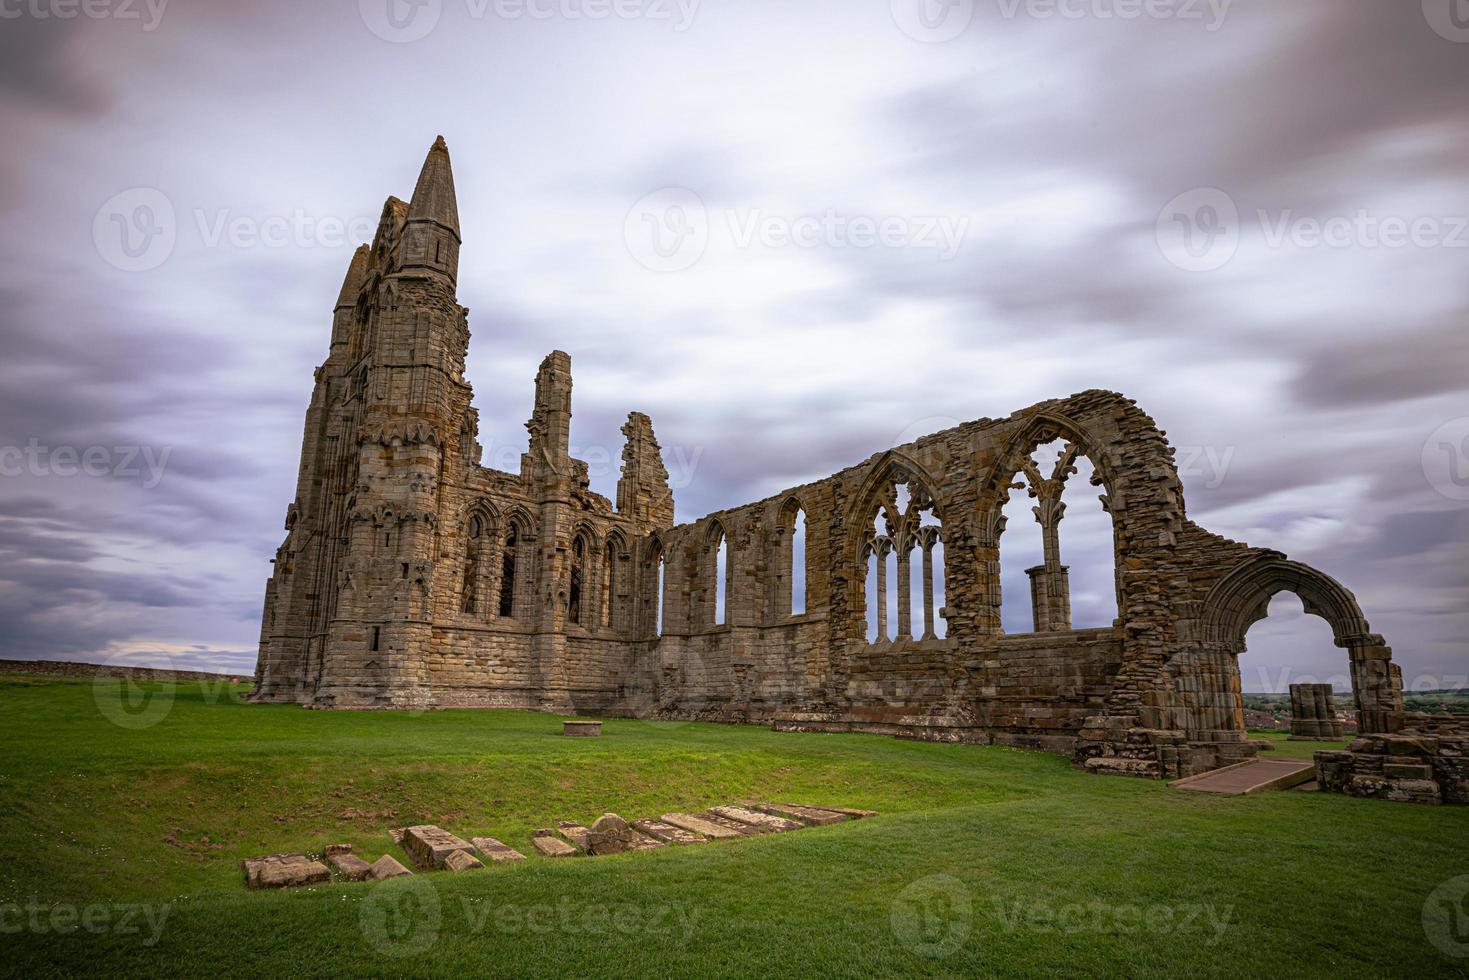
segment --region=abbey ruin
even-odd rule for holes
[[[514,707],[558,712],[758,723],[788,730],[867,731],[946,741],[991,742],[1064,752],[1091,770],[1168,777],[1199,772],[1253,755],[1245,730],[1238,657],[1273,594],[1288,589],[1330,624],[1349,661],[1361,732],[1389,735],[1403,727],[1401,681],[1385,640],[1373,632],[1352,595],[1332,578],[1276,552],[1223,539],[1188,520],[1173,451],[1152,418],[1123,395],[1093,390],[931,434],[779,495],[680,524],[650,418],[629,414],[615,503],[589,489],[587,465],[570,456],[571,359],[559,350],[546,357],[536,378],[528,449],[516,474],[482,467],[477,414],[464,373],[470,331],[456,292],[461,236],[449,155],[442,138],[431,149],[410,202],[388,198],[373,242],[355,252],[334,311],[329,356],[317,371],[303,438],[297,490],[266,594],[254,699],[338,708]],[[1114,528],[1118,619],[1108,628],[1072,629],[1067,567],[1061,562],[1062,496],[1083,457]],[[1001,630],[1000,555],[1006,501],[1024,492],[1043,531],[1045,561],[1030,570],[1034,631],[1016,635]],[[1036,449],[1055,442],[1064,447],[1053,467],[1036,463]]]

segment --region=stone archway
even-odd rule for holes
[[[1401,729],[1403,708],[1400,670],[1391,662],[1391,649],[1380,635],[1373,633],[1352,593],[1328,575],[1272,552],[1242,561],[1217,581],[1205,599],[1202,622],[1203,640],[1207,646],[1235,656],[1245,650],[1245,636],[1251,625],[1266,617],[1271,597],[1286,590],[1300,598],[1307,613],[1321,617],[1331,626],[1335,645],[1348,651],[1354,699],[1361,732],[1388,733]]]

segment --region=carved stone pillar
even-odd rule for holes
[[[889,642],[887,615],[887,603],[886,558],[893,544],[886,538],[880,538],[875,542],[874,553],[876,560],[876,588],[875,592],[877,635],[876,642],[881,643]]]
[[[922,540],[923,568],[923,628],[922,640],[936,639],[934,616],[934,591],[933,550],[936,539],[933,534],[925,534]]]
[[[905,537],[898,549],[896,566],[897,578],[898,610],[897,637],[906,640],[912,637],[911,606],[911,538]]]

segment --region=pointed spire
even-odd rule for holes
[[[420,220],[431,220],[447,228],[458,238],[460,233],[457,203],[449,154],[444,138],[440,134],[431,148],[426,159],[410,204],[407,218],[409,222]]]
[[[358,294],[366,278],[370,253],[370,247],[364,243],[358,247],[354,253],[340,291],[336,307],[352,306],[356,304]]]

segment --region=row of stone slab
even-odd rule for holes
[[[327,846],[325,853],[326,864],[299,854],[279,854],[245,860],[243,864],[247,887],[259,889],[303,886],[331,882],[333,870],[342,878],[349,881],[373,881],[407,875],[412,873],[391,855],[384,855],[371,863],[352,853],[351,845],[337,844]]]
[[[538,854],[550,857],[614,854],[790,831],[877,815],[872,811],[839,807],[792,804],[745,803],[713,807],[701,814],[667,813],[656,819],[642,819],[629,822],[614,813],[604,813],[590,828],[572,821],[561,821],[555,829],[534,830],[531,843]],[[254,888],[290,887],[330,882],[333,871],[347,881],[375,881],[414,873],[388,854],[371,863],[352,853],[351,845],[337,844],[325,848],[326,865],[296,853],[272,855],[244,861],[247,886]],[[438,826],[418,825],[388,832],[420,870],[464,871],[484,867],[483,856],[493,863],[524,860],[526,856],[493,837],[473,837],[469,842]]]

